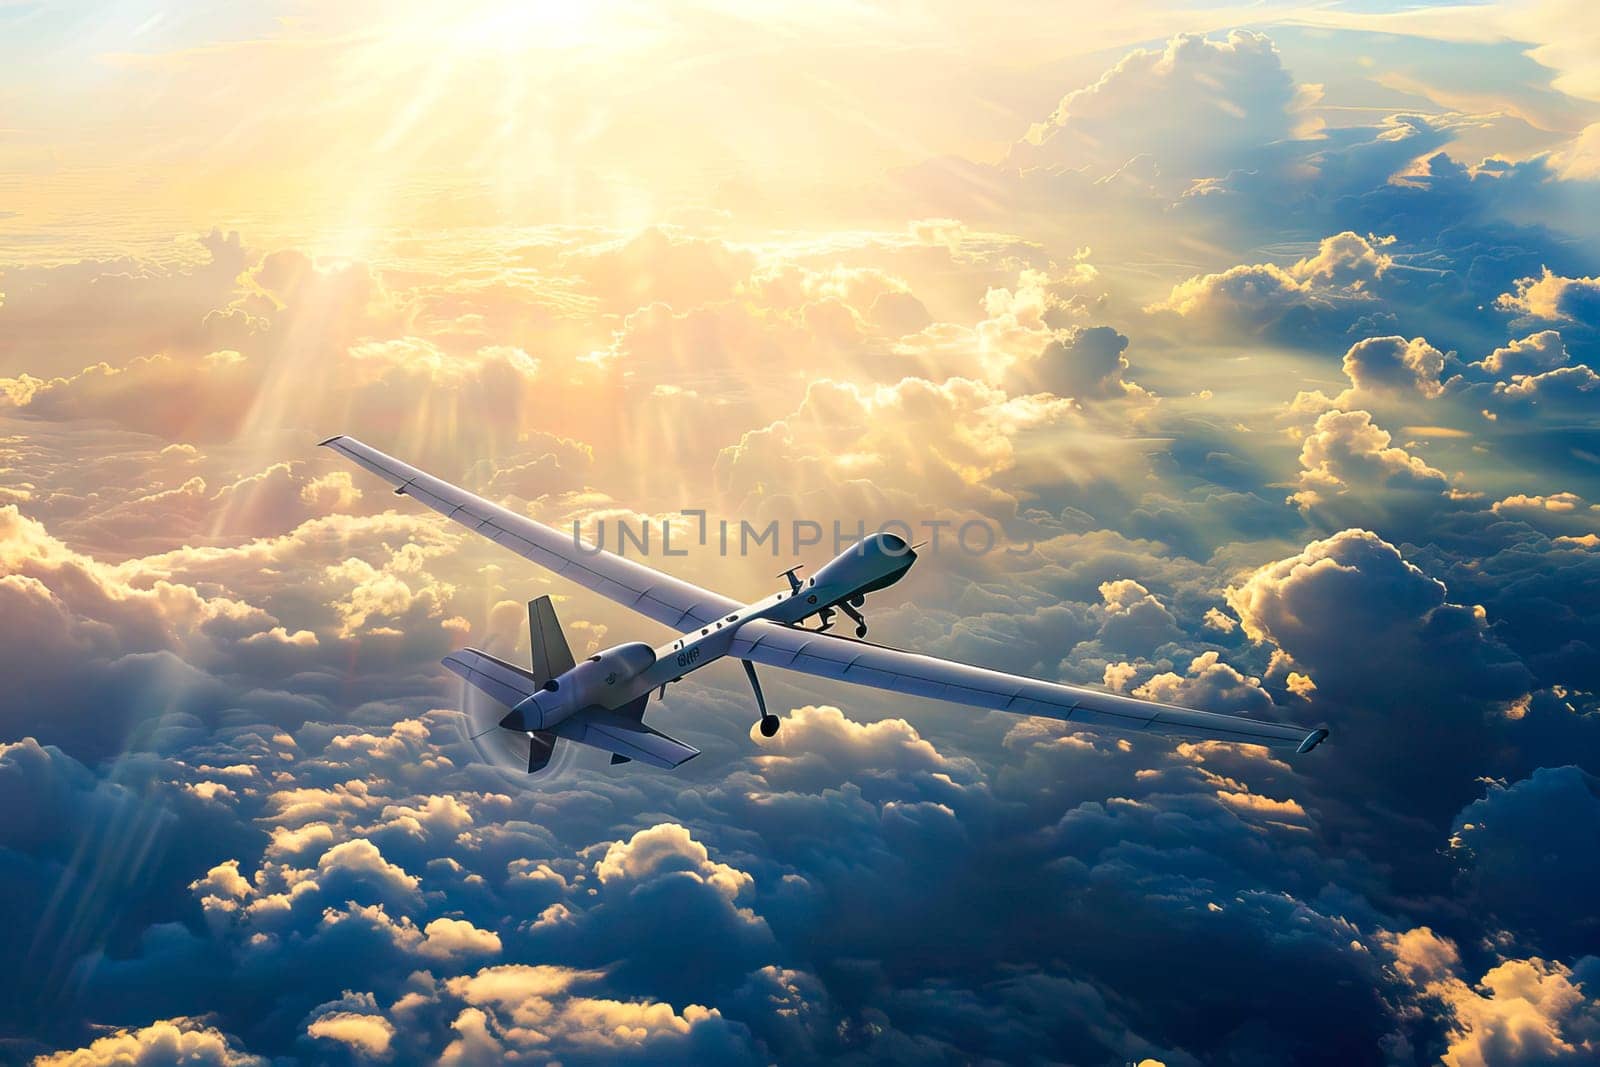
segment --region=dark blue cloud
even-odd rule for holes
[[[1600,874],[1600,857],[1588,845],[1600,831],[1600,782],[1575,765],[1537,769],[1531,777],[1510,785],[1491,785],[1485,797],[1465,807],[1455,820],[1452,851],[1462,866],[1465,885],[1472,902],[1486,909],[1508,929],[1515,930],[1535,951],[1594,955],[1600,952],[1600,923],[1589,904],[1589,889]]]

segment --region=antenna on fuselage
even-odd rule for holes
[[[783,572],[778,577],[786,577],[791,587],[791,592],[796,594],[802,589],[802,584],[797,576],[797,572],[803,568],[803,565],[798,565]]]

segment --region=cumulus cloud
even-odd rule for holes
[[[748,875],[727,865],[712,862],[704,845],[694,840],[683,826],[667,823],[640,831],[627,841],[614,842],[596,866],[596,875],[602,884],[621,884],[645,879],[664,871],[684,870],[732,900],[751,882]]]
[[[1454,1009],[1457,1026],[1443,1060],[1452,1067],[1487,1067],[1492,1063],[1579,1063],[1594,1052],[1593,1029],[1599,1023],[1583,985],[1572,980],[1572,972],[1560,963],[1533,958],[1507,961],[1489,970],[1471,992],[1458,985],[1448,985],[1436,992]]]
[[[1124,354],[1130,339],[1110,327],[1098,326],[1085,328],[1074,327],[1054,337],[1030,359],[1021,360],[1011,366],[1011,385],[1015,392],[1050,392],[1061,396],[1084,398],[1143,395],[1141,387],[1124,377],[1130,365]]]
[[[819,779],[824,773],[844,771],[859,781],[929,777],[967,782],[976,777],[977,769],[969,760],[944,756],[904,719],[885,719],[870,723],[855,722],[836,707],[807,705],[793,709],[784,719],[783,727],[775,737],[761,740],[762,754],[757,761],[765,778],[778,788]]]
[[[1576,323],[1594,326],[1600,322],[1600,277],[1564,277],[1547,269],[1537,277],[1525,277],[1517,280],[1513,291],[1500,294],[1496,299],[1497,307],[1527,320],[1560,323]]]
[[[392,1023],[381,1015],[342,1011],[329,1011],[313,1019],[305,1030],[309,1037],[337,1043],[346,1046],[359,1057],[370,1059],[388,1058],[395,1029]]]
[[[1512,414],[1527,416],[1543,413],[1558,415],[1589,410],[1600,391],[1600,375],[1586,365],[1560,367],[1541,374],[1524,375],[1508,383],[1497,383],[1494,387],[1494,399]]]
[[[1166,703],[1248,715],[1255,717],[1266,717],[1274,704],[1259,679],[1245,675],[1221,660],[1219,653],[1213,650],[1201,654],[1191,661],[1185,674],[1166,672],[1155,676],[1133,690],[1134,696]]]
[[[547,966],[510,965],[491,968],[446,983],[446,991],[466,1006],[451,1024],[459,1036],[444,1050],[441,1063],[543,1062],[553,1055],[578,1057],[584,1061],[694,1062],[697,1057],[731,1058],[750,1053],[744,1030],[726,1022],[716,1010],[690,1003],[679,1013],[670,1004],[626,1001],[583,995],[581,989],[594,984],[600,974]]]
[[[1387,496],[1439,499],[1448,486],[1445,475],[1405,449],[1392,445],[1391,435],[1373,422],[1369,411],[1328,411],[1320,416],[1302,443],[1297,491],[1288,498],[1305,512],[1334,516],[1335,523],[1357,517],[1350,508],[1370,515],[1382,507]]]
[[[1544,330],[1510,342],[1494,350],[1478,364],[1482,369],[1498,378],[1506,379],[1545,372],[1567,364],[1569,358],[1560,333],[1554,330]]]
[[[1443,391],[1440,377],[1444,364],[1445,355],[1421,337],[1408,340],[1397,336],[1366,338],[1351,346],[1344,356],[1343,368],[1357,393],[1365,391],[1415,392],[1426,398],[1438,397]]]
[[[1096,178],[1111,174],[1140,157],[1148,158],[1150,171],[1161,186],[1181,190],[1193,179],[1223,176],[1233,170],[1261,164],[1271,144],[1295,135],[1306,123],[1300,107],[1309,99],[1299,92],[1271,40],[1263,34],[1235,30],[1219,41],[1196,34],[1179,34],[1159,50],[1132,50],[1096,82],[1065,96],[1049,119],[1032,127],[1012,149],[1010,163],[1020,167],[1090,167]]]
[[[1582,536],[1595,530],[1600,524],[1600,509],[1586,501],[1576,493],[1562,491],[1546,494],[1513,494],[1494,502],[1489,508],[1493,514],[1517,519],[1552,535]]]
[[[182,272],[140,263],[79,264],[75,271],[26,272],[27,299],[0,306],[0,316],[21,315],[20,329],[49,345],[49,358],[36,358],[0,380],[0,409],[38,422],[109,424],[174,442],[220,442],[295,427],[314,442],[330,423],[392,425],[421,417],[424,437],[447,440],[470,432],[480,445],[510,445],[536,404],[547,405],[550,384],[529,348],[559,332],[562,320],[491,335],[470,326],[530,298],[510,288],[495,294],[492,309],[445,308],[447,283],[413,285],[397,282],[367,262],[314,258],[294,248],[258,253],[214,235],[206,242],[214,261]],[[88,335],[68,319],[78,302],[96,297],[103,303],[122,287],[139,291],[152,309],[165,303],[186,328],[171,323],[149,340],[126,328],[118,337]],[[603,275],[595,285],[621,285],[617,279]],[[472,411],[471,420],[456,421],[460,411]]]
[[[0,393],[18,413],[43,421],[92,420],[106,421],[175,441],[213,441],[229,439],[239,431],[253,404],[258,385],[260,368],[235,351],[223,350],[189,361],[162,354],[139,356],[120,366],[101,362],[65,376],[42,380],[26,375],[12,379],[0,379]]]
[[[88,366],[109,352],[134,357],[164,352],[198,354],[232,347],[218,342],[236,337],[223,321],[209,314],[229,300],[236,277],[252,263],[255,254],[244,246],[238,234],[213,230],[198,240],[201,261],[190,265],[164,265],[131,257],[107,260],[89,258],[48,266],[6,264],[0,315],[1,374],[28,373],[47,379]]]
[[[1503,417],[1512,421],[1506,429],[1515,434],[1517,425],[1535,417],[1562,418],[1581,417],[1592,405],[1593,398],[1600,389],[1600,376],[1585,363],[1574,363],[1564,335],[1557,330],[1542,330],[1496,348],[1481,360],[1463,366],[1460,373],[1445,381],[1445,395],[1459,405],[1474,410],[1492,425]]]
[[[417,949],[421,955],[441,959],[450,959],[460,957],[493,955],[499,953],[502,947],[501,939],[492,931],[478,928],[465,919],[439,918],[428,923],[424,930],[424,939]]]
[[[126,698],[109,702],[96,695],[96,689],[127,691],[131,687],[167,680],[167,708],[213,709],[220,694],[215,680],[176,656],[185,651],[197,659],[244,636],[272,628],[278,621],[259,609],[227,597],[202,595],[195,587],[169,581],[135,582],[125,573],[66,547],[41,525],[8,506],[0,509],[0,600],[5,601],[2,661],[19,685],[39,693],[58,687],[78,697],[59,700],[51,707],[17,708],[13,727],[51,737],[71,738],[93,751],[118,746],[137,718],[160,712],[132,707]]]
[[[265,1067],[269,1060],[242,1051],[231,1037],[195,1019],[176,1018],[161,1021],[136,1029],[125,1029],[96,1039],[84,1048],[53,1053],[34,1059],[36,1067],[154,1067],[175,1063],[193,1064],[199,1067]]]
[[[1528,778],[1510,785],[1490,784],[1485,796],[1462,809],[1455,821],[1450,850],[1464,868],[1469,889],[1476,903],[1494,915],[1496,921],[1538,947],[1593,954],[1600,953],[1600,926],[1587,902],[1588,890],[1600,872],[1600,859],[1587,844],[1600,829],[1600,782],[1576,766],[1538,769]],[[1540,887],[1536,895],[1529,892],[1531,884]]]
[[[1538,263],[1538,271],[1507,279],[1503,291],[1494,298],[1493,309],[1501,315],[1510,315],[1510,326],[1524,330],[1559,330],[1574,359],[1589,371],[1600,356],[1600,286],[1600,275],[1595,274],[1594,265],[1585,260],[1553,267],[1551,258]],[[1558,373],[1552,361],[1543,373]],[[1583,182],[1593,188],[1596,182]]]
[[[1447,1034],[1440,1061],[1453,1067],[1489,1067],[1493,1064],[1577,1064],[1592,1056],[1597,1017],[1583,977],[1562,963],[1537,957],[1504,959],[1487,970],[1475,984],[1463,979],[1460,953],[1455,943],[1425,926],[1382,937],[1384,952],[1393,958],[1396,969],[1420,994],[1442,1005],[1448,1013]]]
[[[337,898],[343,896],[368,897],[404,907],[418,902],[418,879],[384,858],[381,853],[370,841],[357,839],[337,844],[322,854],[317,863],[318,884],[329,894]]]
[[[1196,275],[1175,285],[1166,300],[1149,305],[1147,312],[1176,314],[1189,328],[1198,328],[1218,336],[1271,336],[1278,339],[1304,342],[1342,333],[1362,315],[1382,308],[1379,291],[1396,266],[1387,248],[1394,240],[1346,231],[1322,239],[1316,252],[1285,267],[1272,263],[1239,265],[1218,273]]]
[[[1162,602],[1135,579],[1120,579],[1102,583],[1099,588],[1104,607],[1104,617],[1099,634],[1100,640],[1109,648],[1121,651],[1151,652],[1157,646],[1178,639],[1181,635],[1174,617]]]
[[[559,262],[561,267],[576,273],[615,310],[627,311],[659,302],[683,309],[728,297],[757,265],[753,253],[721,241],[671,233],[658,227],[647,227],[635,235],[612,241],[603,241],[564,252]]]
[[[1369,531],[1350,529],[1307,545],[1302,552],[1261,568],[1227,592],[1227,600],[1252,640],[1273,642],[1304,666],[1321,691],[1334,686],[1355,695],[1415,685],[1426,691],[1448,691],[1508,700],[1526,691],[1528,671],[1491,636],[1482,608],[1448,602],[1445,587],[1405,560],[1397,548]]]

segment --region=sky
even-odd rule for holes
[[[1586,2],[891,3],[203,2],[0,2],[0,764],[0,1060],[54,1065],[539,1063],[1586,1064],[1600,1056],[1600,699],[1600,13]],[[715,664],[668,690],[646,720],[704,751],[674,773],[570,751],[531,779],[470,740],[464,693],[438,660],[465,644],[524,660],[527,599],[550,594],[576,653],[670,634],[435,517],[315,444],[342,432],[561,529],[672,522],[688,552],[648,562],[742,600],[770,595],[790,565],[820,566],[832,543],[723,552],[687,537],[695,520],[985,529],[995,551],[935,550],[865,606],[874,639],[1006,670],[1333,732],[1314,754],[1110,735],[763,672],[782,730],[765,739],[739,668]]]

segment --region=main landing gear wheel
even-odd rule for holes
[[[762,717],[759,724],[759,728],[762,735],[769,738],[773,736],[779,731],[780,721],[776,715],[768,714]]]

